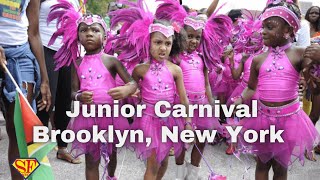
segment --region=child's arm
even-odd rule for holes
[[[313,94],[319,94],[320,90],[320,78],[319,73],[315,73],[320,71],[320,45],[315,45],[315,44],[310,46],[305,50],[304,55],[302,62],[302,67],[303,71],[302,71],[306,81],[310,89]]]
[[[139,83],[140,81],[146,73],[148,69],[148,65],[144,64],[140,64],[138,65],[134,68],[134,69],[132,73],[132,78],[133,78],[135,82]],[[135,94],[140,100],[141,98],[140,93],[139,88]]]
[[[94,93],[86,91],[80,92],[79,93],[80,85],[80,84],[77,73],[75,66],[72,63],[71,70],[71,98],[76,101],[79,101],[86,104],[91,104],[93,100],[92,98]],[[80,63],[80,60],[76,60],[78,61],[76,62],[79,66]]]
[[[258,63],[258,57],[255,57],[253,60],[252,65],[251,63],[250,76],[249,81],[247,86],[242,93],[240,98],[237,98],[234,103],[236,105],[242,104],[244,101],[249,99],[255,94],[256,88],[258,81]],[[255,60],[256,58],[257,60]]]
[[[180,98],[180,104],[184,105],[186,107],[186,111],[189,116],[189,104],[184,85],[182,71],[180,67],[176,65],[174,65],[173,68],[173,74],[175,81],[176,84],[176,88]],[[190,117],[186,117],[188,118],[185,118],[186,124],[186,129],[191,130],[193,130],[191,118]]]
[[[211,15],[215,10],[216,9],[219,2],[219,0],[214,0],[210,5],[207,10],[207,16],[210,17]]]
[[[204,70],[205,83],[206,95],[210,104],[212,105],[214,104],[214,100],[212,94],[211,87],[209,82],[208,71],[207,67],[205,67]]]
[[[228,56],[230,61],[230,67],[233,79],[236,80],[240,78],[242,73],[244,69],[244,64],[245,62],[248,58],[248,56],[244,55],[243,56],[241,60],[241,62],[236,70],[234,61],[234,57],[233,53],[234,55],[233,51],[231,54],[233,55]]]
[[[115,58],[112,58],[112,62],[116,71],[116,74],[118,74],[122,80],[126,83],[126,85],[118,87],[113,88],[108,91],[108,94],[113,97],[112,98],[117,100],[122,99],[131,95],[137,90],[137,83],[134,81],[125,68],[122,63]]]

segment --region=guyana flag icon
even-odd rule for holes
[[[34,180],[54,180],[53,172],[51,166],[47,157],[47,155],[56,145],[56,143],[49,142],[45,143],[33,143],[33,126],[42,126],[41,122],[34,112],[24,96],[18,88],[17,90],[14,113],[14,122],[20,158],[15,160],[16,161],[12,164],[19,172],[25,179]]]

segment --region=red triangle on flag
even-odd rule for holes
[[[19,93],[19,97],[21,110],[22,118],[24,129],[26,140],[27,143],[31,143],[33,140],[33,126],[43,126],[43,124],[42,123],[34,112],[31,107],[23,96],[23,95]]]

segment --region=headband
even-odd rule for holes
[[[294,32],[296,33],[300,28],[300,21],[298,18],[292,11],[285,7],[281,6],[275,6],[277,7],[272,7],[266,10],[262,15],[262,16],[261,20],[263,21],[271,17],[279,17],[285,20],[290,26],[294,28]]]
[[[190,26],[195,30],[203,29],[205,25],[205,23],[201,20],[196,20],[189,17],[185,17],[187,18],[184,18],[184,24]]]
[[[103,20],[101,16],[97,15],[86,15],[88,16],[84,16],[77,20],[77,26],[81,25],[79,24],[81,23],[85,23],[85,24],[90,26],[91,25],[95,23],[96,23],[100,24],[103,28],[106,34],[107,32],[107,27],[104,20]]]
[[[157,23],[155,24],[150,24],[149,29],[149,33],[158,32],[162,33],[162,34],[168,38],[173,35],[174,35],[174,30],[173,26],[167,26]]]

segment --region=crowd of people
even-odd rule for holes
[[[126,1],[122,3],[110,2],[107,8],[108,14],[104,17],[86,12],[85,6],[81,0],[25,0],[17,7],[18,18],[0,16],[0,60],[2,72],[1,109],[5,117],[7,133],[9,138],[8,157],[12,179],[23,179],[11,164],[19,155],[13,121],[16,89],[7,72],[11,73],[37,115],[46,127],[50,122],[52,129],[63,130],[69,129],[74,131],[87,130],[91,133],[93,125],[97,125],[99,130],[106,129],[111,125],[118,130],[142,130],[145,137],[149,137],[153,140],[149,146],[144,143],[125,143],[124,148],[133,149],[139,159],[146,162],[146,170],[143,178],[147,180],[162,179],[168,167],[168,158],[171,153],[175,158],[177,180],[194,180],[199,178],[200,161],[205,156],[204,151],[207,144],[196,141],[190,145],[181,142],[161,142],[161,127],[165,126],[172,130],[175,125],[180,132],[184,130],[217,130],[219,137],[216,141],[228,143],[226,154],[243,153],[244,146],[256,160],[255,179],[260,180],[268,179],[269,169],[273,169],[275,179],[287,179],[288,169],[296,159],[302,164],[307,159],[313,161],[317,160],[315,154],[320,154],[320,136],[315,127],[320,115],[320,7],[314,6],[310,7],[303,18],[297,0],[268,0],[265,9],[258,14],[244,9],[232,9],[226,16],[216,11],[219,0],[214,0],[209,7],[197,11],[189,8],[176,0],[161,0],[154,14],[148,11],[143,0],[132,2]],[[108,162],[105,174],[107,179],[116,179],[115,172],[117,165],[117,138],[113,143],[93,142],[83,143],[75,140],[68,149],[66,143],[58,136],[57,158],[75,164],[81,163],[80,155],[84,155],[86,179],[95,180],[99,179],[99,165],[102,159]],[[177,118],[170,116],[166,118],[157,117],[153,109],[158,101],[166,101],[172,104],[182,104],[188,110],[189,105],[215,104],[214,99],[227,106],[245,104],[252,107],[251,100],[258,100],[258,117],[246,118],[226,117],[222,111],[219,117],[201,117],[196,109],[193,117]],[[106,104],[113,105],[114,100],[119,100],[120,107],[126,104],[146,104],[142,117],[84,117],[83,115],[70,119],[65,113],[71,109],[71,101],[79,101],[83,104]],[[284,131],[282,137],[285,143],[249,143],[245,142],[236,144],[230,142],[230,137],[225,132],[225,125],[235,126],[240,125],[245,129],[262,130],[270,129],[271,124]],[[185,162],[186,150],[191,147],[191,162]],[[224,179],[222,175],[210,174],[210,179]],[[299,100],[299,92],[303,94],[303,99]],[[303,110],[299,102],[303,101]]]

